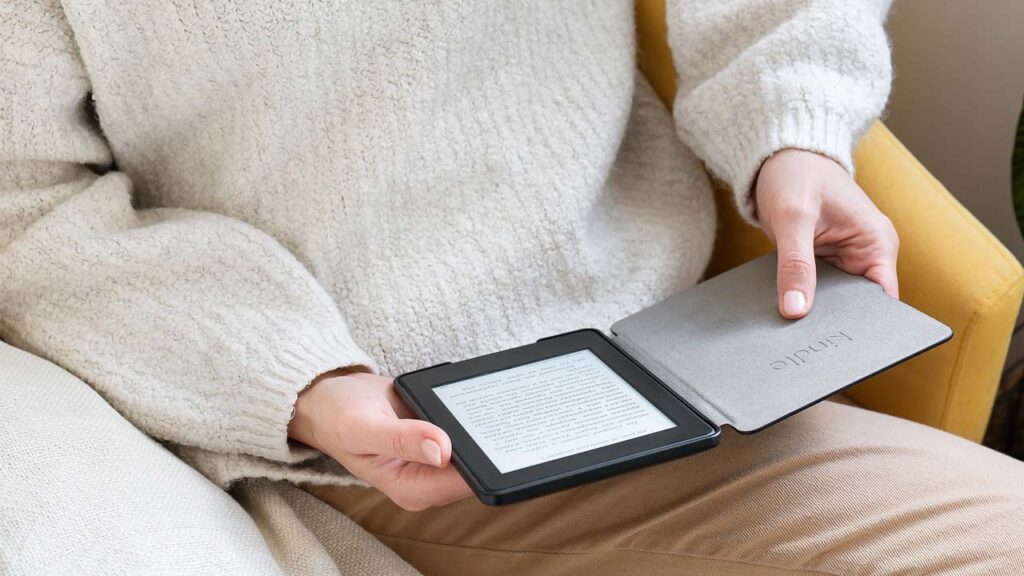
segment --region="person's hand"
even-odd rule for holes
[[[778,250],[777,290],[779,310],[784,317],[793,319],[805,316],[811,310],[816,286],[815,255],[849,273],[864,276],[880,285],[890,296],[899,298],[896,266],[899,238],[891,222],[871,201],[842,166],[826,156],[798,149],[784,149],[765,161],[758,176],[755,189],[758,221]]]
[[[391,378],[363,373],[328,374],[318,379],[298,397],[294,418],[289,426],[289,436],[293,439],[318,449],[332,457],[357,477],[379,489],[400,507],[412,511],[443,505],[470,496],[472,491],[450,463],[451,443],[446,433],[433,424],[416,419],[395,392]]]

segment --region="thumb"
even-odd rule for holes
[[[803,318],[810,310],[813,302],[816,283],[816,275],[814,253],[814,233],[813,226],[800,222],[790,222],[783,233],[775,235],[778,253],[777,266],[777,279],[778,303],[780,312],[785,318],[794,319]]]
[[[359,434],[360,438],[353,438],[360,454],[377,454],[410,462],[415,462],[443,468],[448,462],[451,454],[451,442],[446,433],[436,425],[420,420],[385,417],[375,420]]]

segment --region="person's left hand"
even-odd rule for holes
[[[764,162],[757,179],[755,193],[758,221],[778,250],[777,288],[779,310],[784,317],[794,319],[806,316],[813,304],[816,282],[815,255],[849,273],[864,276],[881,285],[888,295],[899,298],[896,266],[899,238],[891,222],[871,201],[842,166],[826,156],[798,149],[786,149],[778,152]]]
[[[432,506],[440,506],[471,496],[472,490],[451,464],[452,447],[449,436],[436,425],[418,419],[398,396],[391,378],[362,372],[359,368],[347,368],[326,373],[318,377],[298,397],[293,418],[288,427],[288,437],[326,453],[354,475],[380,490],[402,509],[416,512]]]

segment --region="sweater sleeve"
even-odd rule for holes
[[[670,0],[668,10],[669,39],[680,80],[674,110],[679,135],[705,162],[711,172],[732,187],[739,210],[752,223],[756,219],[752,188],[761,164],[775,152],[785,148],[800,148],[830,156],[853,174],[852,149],[856,140],[880,114],[888,97],[892,72],[888,43],[883,25],[891,0],[799,0],[710,2],[702,0]]]
[[[47,2],[16,2],[0,7],[0,338],[54,362],[91,384],[126,418],[155,438],[199,450],[286,464],[316,455],[288,443],[287,430],[297,395],[317,374],[342,366],[361,365],[373,368],[373,361],[353,342],[332,298],[291,254],[271,237],[240,221],[213,214],[173,209],[135,210],[131,201],[132,181],[117,170],[90,106],[90,84],[61,11]]]

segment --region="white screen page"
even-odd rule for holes
[[[588,349],[433,388],[435,393],[480,447],[500,472],[504,473],[672,428],[673,422]]]

